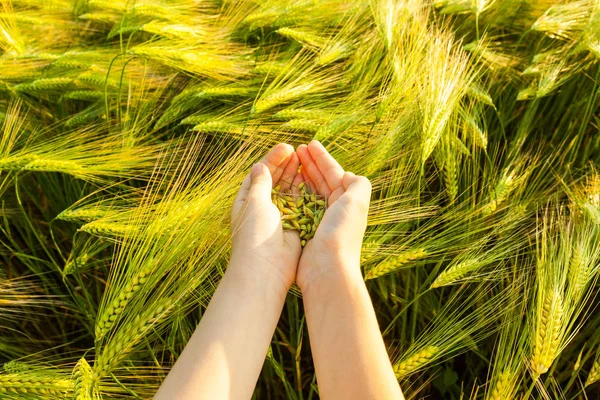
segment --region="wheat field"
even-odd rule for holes
[[[360,263],[395,372],[407,399],[600,399],[600,319],[598,294],[600,253],[600,1],[593,0],[0,0],[0,399],[151,399],[194,331],[228,263],[230,248],[230,209],[235,193],[252,165],[276,143],[300,144],[319,139],[345,169],[369,177],[374,188]],[[310,352],[300,290],[291,288],[255,391],[254,399],[319,399],[318,388]]]

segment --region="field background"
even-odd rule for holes
[[[408,399],[600,399],[600,318],[597,295],[600,264],[600,63],[600,3],[596,0],[321,0],[223,1],[213,0],[0,0],[0,399],[73,399],[151,398],[193,332],[227,265],[230,244],[229,212],[233,197],[250,166],[277,142],[300,144],[318,138],[347,170],[369,177],[374,189],[361,264],[395,371]],[[318,399],[299,289],[291,289],[254,395],[258,399]]]

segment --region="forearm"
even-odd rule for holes
[[[392,369],[378,325],[373,307],[365,285],[359,270],[355,268],[355,273],[343,272],[330,274],[319,278],[303,293],[307,322],[311,346],[321,398],[328,400],[335,399],[403,399],[402,394]],[[352,269],[338,268],[347,271]]]
[[[279,283],[269,279],[263,279],[246,271],[243,265],[230,265],[196,330],[181,355],[163,383],[155,399],[250,399],[263,364],[267,350],[282,309],[286,293]]]

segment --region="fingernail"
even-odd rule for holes
[[[251,172],[252,176],[256,176],[257,175],[261,172],[262,168],[261,162],[256,164],[255,163],[251,169]]]

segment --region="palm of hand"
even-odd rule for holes
[[[234,202],[232,213],[233,245],[232,259],[237,257],[246,265],[257,270],[252,272],[264,274],[276,273],[287,290],[295,280],[302,290],[321,275],[336,271],[334,266],[342,265],[346,268],[354,268],[354,273],[360,273],[359,267],[360,251],[366,224],[371,189],[368,179],[344,171],[319,142],[313,142],[308,145],[299,146],[296,154],[292,146],[281,144],[276,146],[255,166],[245,180]],[[301,250],[300,239],[297,231],[283,230],[279,210],[271,201],[271,188],[279,184],[281,190],[291,189],[293,194],[298,194],[298,187],[303,181],[314,191],[327,199],[328,207],[313,238]],[[302,173],[297,172],[302,163]]]
[[[361,245],[367,221],[367,216],[371,190],[370,183],[366,178],[357,176],[344,170],[331,156],[319,142],[312,142],[307,146],[299,146],[297,151],[302,167],[303,178],[311,188],[328,200],[328,207],[313,239],[306,244],[301,256],[296,277],[296,281],[301,289],[305,288],[313,281],[325,274],[336,272],[336,267],[341,266],[354,268],[354,273],[360,273],[359,265]]]
[[[283,231],[279,210],[271,201],[271,188],[276,185],[280,185],[284,189],[296,187],[302,180],[302,176],[298,173],[299,163],[298,157],[291,145],[280,144],[274,147],[252,170],[245,180],[234,202],[232,213],[232,225],[233,235],[232,258],[238,258],[250,268],[258,269],[257,273],[271,274],[276,273],[285,287],[289,288],[295,279],[297,266],[301,251],[300,240],[297,232]]]

